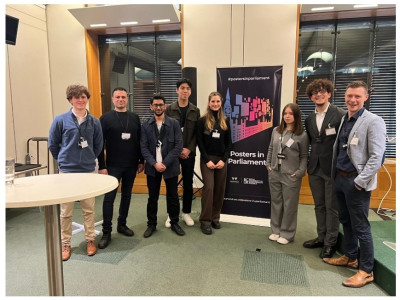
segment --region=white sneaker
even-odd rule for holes
[[[169,215],[165,223],[165,227],[167,228],[170,228],[171,227]]]
[[[275,234],[271,234],[269,237],[269,240],[273,241],[277,241],[279,239],[279,235]]]
[[[277,242],[283,245],[287,244],[290,242],[288,240],[282,237],[279,237],[277,240]]]
[[[185,222],[187,226],[193,226],[194,224],[194,222],[190,215],[191,214],[182,213],[182,220],[184,220],[184,222]]]

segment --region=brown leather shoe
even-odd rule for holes
[[[323,261],[326,263],[337,266],[343,266],[355,268],[358,268],[358,261],[357,259],[353,259],[353,260],[349,258],[345,255],[340,256],[342,257],[336,258],[323,258]]]
[[[87,254],[88,256],[92,256],[96,254],[97,250],[96,246],[94,241],[87,241]]]
[[[359,288],[362,287],[371,282],[374,280],[373,273],[374,272],[368,273],[364,271],[360,270],[356,273],[356,274],[343,282],[342,284],[347,287]]]
[[[65,261],[69,260],[69,259],[71,255],[71,246],[66,244],[63,244],[62,247],[62,260]]]

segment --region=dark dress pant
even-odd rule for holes
[[[358,257],[358,249],[359,251],[359,269],[369,273],[373,270],[374,262],[374,251],[373,242],[370,225],[368,218],[371,192],[363,189],[360,191],[355,187],[354,180],[357,175],[346,177],[336,174],[334,189],[338,203],[339,215],[339,220],[343,227],[344,235],[344,243],[345,253],[347,257],[354,259]]]
[[[219,222],[222,207],[225,194],[226,181],[227,175],[227,162],[222,169],[209,169],[206,164],[202,159],[200,165],[204,186],[203,185],[201,204],[201,213],[199,219],[200,223],[207,226],[211,225],[211,222]],[[214,156],[209,156],[212,161],[216,163],[222,158]]]
[[[119,210],[118,225],[126,225],[126,220],[128,215],[131,199],[132,189],[136,175],[138,166],[137,165],[133,167],[112,167],[114,166],[107,167],[108,174],[116,178],[121,184],[121,198]],[[112,231],[112,226],[113,210],[115,198],[117,193],[118,187],[117,188],[105,194],[103,205],[103,233],[108,233]]]
[[[179,160],[181,167],[182,175],[183,189],[182,212],[187,214],[191,213],[193,193],[193,180],[195,160],[195,157],[190,157],[186,159],[182,159],[180,157]]]
[[[150,226],[157,226],[157,222],[158,202],[160,192],[161,182],[163,175],[157,171],[155,176],[151,176],[147,175],[147,183],[149,195],[147,206],[147,216],[148,220],[147,225]],[[175,177],[164,179],[166,190],[166,196],[167,212],[171,220],[171,224],[175,224],[179,222],[179,209],[180,211],[179,199],[177,190],[178,176]]]

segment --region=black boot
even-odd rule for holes
[[[111,232],[109,233],[103,233],[103,235],[98,245],[99,249],[103,249],[107,247],[111,240]]]

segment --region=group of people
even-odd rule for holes
[[[377,185],[377,173],[384,161],[386,138],[386,127],[382,118],[366,110],[363,106],[369,97],[367,84],[361,81],[353,81],[346,87],[345,96],[346,111],[328,102],[334,91],[332,82],[326,79],[316,79],[307,86],[306,94],[315,105],[315,110],[305,119],[305,132],[301,122],[301,113],[297,104],[290,103],[283,108],[281,124],[273,130],[268,151],[266,166],[269,172],[269,183],[271,198],[271,232],[269,239],[284,245],[294,240],[297,226],[297,210],[302,178],[307,170],[309,177],[309,183],[314,201],[317,227],[317,237],[302,243],[305,248],[322,248],[319,255],[324,262],[332,265],[358,268],[358,272],[342,283],[346,287],[361,287],[373,281],[374,251],[370,225],[368,220],[371,192]],[[338,258],[332,258],[335,252],[340,222],[343,226],[344,238],[344,254]]]
[[[179,225],[180,209],[178,190],[178,176],[182,172],[183,192],[181,217],[187,226],[193,226],[194,222],[190,215],[192,206],[194,165],[197,145],[200,152],[200,167],[204,185],[201,198],[200,229],[206,235],[212,234],[213,229],[221,229],[220,215],[224,198],[228,159],[232,145],[230,123],[222,110],[223,99],[220,93],[212,92],[209,96],[206,112],[201,117],[199,108],[189,101],[192,84],[189,79],[183,78],[176,83],[177,100],[168,106],[163,95],[155,94],[150,101],[150,108],[154,115],[142,124],[137,114],[127,110],[128,99],[127,90],[119,86],[112,91],[114,110],[104,114],[98,119],[89,114],[86,108],[90,95],[88,89],[81,85],[72,85],[67,88],[67,99],[72,106],[71,110],[56,117],[51,126],[49,136],[49,150],[57,161],[60,173],[94,172],[98,158],[98,173],[114,176],[121,184],[121,198],[117,222],[117,232],[131,237],[135,233],[126,225],[132,190],[136,174],[145,171],[149,196],[147,206],[147,228],[143,235],[146,239],[156,232],[158,204],[161,182],[164,178],[166,190],[167,219],[164,225],[181,237],[186,233]],[[281,124],[273,129],[266,162],[271,196],[271,233],[268,238],[283,245],[293,241],[296,233],[298,203],[302,178],[308,170],[311,191],[314,198],[318,237],[303,243],[306,248],[323,247],[320,256],[328,264],[359,268],[358,273],[344,282],[345,286],[360,287],[373,280],[373,245],[368,217],[371,190],[375,189],[377,173],[383,161],[385,148],[386,128],[383,119],[369,112],[363,107],[369,96],[367,84],[358,80],[347,85],[345,96],[347,111],[330,104],[329,100],[333,92],[333,83],[325,79],[316,79],[307,86],[306,93],[315,104],[315,111],[306,118],[304,130],[301,120],[301,111],[297,104],[291,103],[283,107]],[[105,249],[111,241],[113,211],[117,188],[103,196],[103,234],[98,244],[99,249]],[[61,204],[62,260],[68,260],[71,255],[72,215],[74,203]],[[80,200],[83,213],[88,256],[96,254],[94,222],[94,198]],[[343,225],[345,254],[339,258],[331,258],[335,252],[340,220]],[[361,251],[358,260],[358,245]]]
[[[163,95],[155,94],[150,101],[150,108],[154,115],[141,125],[139,117],[136,113],[128,111],[128,95],[126,89],[119,87],[115,88],[112,93],[113,110],[104,114],[98,119],[89,114],[86,108],[90,95],[88,89],[81,85],[72,85],[67,88],[67,99],[72,107],[70,111],[56,117],[51,126],[49,134],[49,150],[57,161],[59,173],[95,172],[97,157],[99,173],[114,176],[121,184],[121,198],[117,223],[117,232],[129,236],[134,236],[133,230],[127,226],[127,220],[133,186],[137,174],[144,171],[146,175],[148,191],[147,216],[147,228],[143,235],[146,239],[156,232],[158,204],[162,178],[165,182],[168,217],[164,225],[181,237],[186,234],[179,224],[180,216],[180,206],[178,192],[178,176],[182,172],[183,189],[181,217],[188,227],[195,225],[191,215],[193,196],[193,180],[196,150],[198,145],[201,155],[201,168],[204,185],[201,203],[200,227],[203,234],[211,234],[213,229],[221,228],[219,220],[224,197],[227,168],[226,162],[232,145],[229,121],[222,111],[223,97],[217,92],[211,92],[205,114],[201,117],[199,108],[189,101],[192,83],[189,79],[183,78],[176,83],[177,100],[167,106]],[[105,194],[103,204],[102,236],[97,247],[104,250],[111,241],[113,211],[117,188]],[[94,222],[94,197],[80,201],[84,218],[85,238],[87,242],[87,252],[89,256],[96,254]],[[71,255],[72,217],[74,203],[61,204],[61,215],[62,257],[65,262]]]

